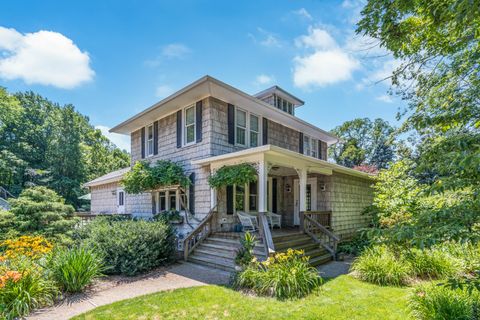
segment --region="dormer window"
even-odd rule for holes
[[[254,95],[257,98],[269,104],[274,106],[278,109],[283,111],[289,114],[294,115],[296,107],[303,106],[304,102],[296,97],[277,86],[272,87]]]

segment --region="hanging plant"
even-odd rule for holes
[[[257,180],[257,171],[253,165],[249,163],[243,163],[236,165],[228,166],[224,166],[217,170],[214,174],[209,177],[208,181],[210,186],[214,188],[219,188],[224,186],[233,185],[243,185]]]
[[[144,161],[138,162],[133,166],[132,170],[126,173],[122,180],[122,183],[127,193],[136,194],[151,190],[154,190],[166,187],[175,186],[185,189],[190,185],[190,181],[184,172],[183,167],[174,162],[165,160],[159,160],[153,167],[149,163]]]

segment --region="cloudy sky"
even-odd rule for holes
[[[395,113],[404,103],[387,94],[389,82],[384,80],[397,63],[373,41],[355,34],[355,23],[358,19],[362,3],[355,0],[331,1],[164,1],[18,1],[3,2],[0,14],[0,85],[12,92],[32,90],[60,103],[72,103],[82,113],[90,117],[92,123],[107,134],[109,128],[148,107],[162,98],[203,76],[208,74],[251,94],[276,84],[304,100],[306,105],[296,110],[298,116],[326,130],[357,117],[383,118],[395,123]],[[119,147],[128,148],[129,137],[109,135]]]

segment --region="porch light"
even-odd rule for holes
[[[286,191],[287,192],[291,192],[291,186],[287,183],[285,187]]]
[[[116,193],[116,190],[113,190],[112,192],[112,196],[113,194],[115,197]]]

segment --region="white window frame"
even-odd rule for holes
[[[154,132],[153,123],[146,126],[146,130],[145,135],[146,133],[145,142],[145,153],[146,157],[150,157],[154,155]],[[149,139],[149,132],[148,134],[150,127],[152,131],[152,137],[153,138]],[[150,151],[149,144],[151,141],[151,149]]]
[[[252,131],[257,133],[257,146],[261,146],[262,136],[262,117],[257,114],[254,113],[238,107],[235,107],[235,122],[234,120],[235,145],[238,146],[249,148],[251,148],[251,134],[252,130],[251,129],[250,122],[251,116],[255,116],[258,120],[258,132],[256,131]],[[237,112],[239,111],[244,112],[246,115],[246,127],[241,129],[245,129],[245,144],[241,144],[237,142]]]
[[[183,142],[183,146],[187,146],[192,145],[196,143],[196,106],[195,104],[187,106],[183,110]],[[193,124],[190,124],[187,126],[187,116],[186,118],[187,109],[191,109],[189,108],[193,108],[194,116]],[[193,127],[194,135],[193,141],[189,142],[187,142],[187,127],[194,126]]]
[[[303,140],[304,145],[303,150],[303,154],[309,156],[313,157],[318,158],[319,153],[318,152],[318,140],[311,137],[307,135],[304,135],[304,142]],[[308,149],[305,144],[305,140],[308,140],[308,147],[309,145]]]
[[[247,125],[249,126],[248,135],[248,143],[249,147],[253,147],[252,144],[251,136],[252,132],[257,134],[257,142],[255,147],[261,146],[260,145],[260,138],[261,130],[260,132],[261,126],[261,119],[258,115],[251,113],[248,114],[248,118]],[[251,120],[252,116],[257,118],[257,131],[254,131],[251,127]]]

